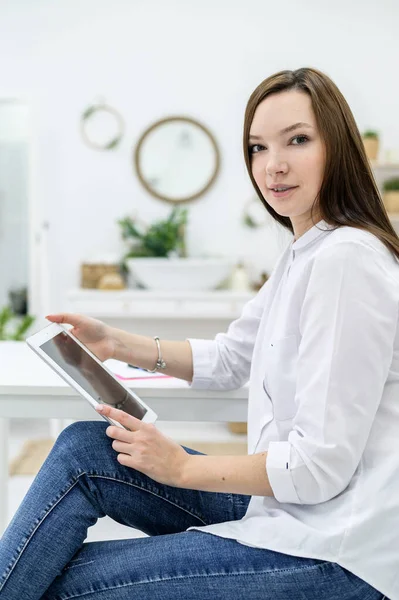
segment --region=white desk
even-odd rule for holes
[[[0,342],[0,534],[4,529],[7,517],[8,449],[8,434],[9,418],[24,418],[90,420],[103,420],[89,404],[44,363],[24,342]],[[248,387],[226,392],[202,391],[191,390],[188,384],[181,380],[172,378],[160,380],[143,380],[129,382],[143,399],[155,410],[160,420],[173,421],[245,421],[247,417]]]

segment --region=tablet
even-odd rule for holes
[[[34,351],[73,388],[95,408],[98,404],[106,404],[123,411],[145,422],[154,422],[157,418],[156,413],[151,409],[131,390],[117,379],[113,374],[93,353],[62,325],[53,323],[26,339],[27,344]],[[109,422],[121,428],[128,429],[106,415],[100,415]]]

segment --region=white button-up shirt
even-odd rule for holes
[[[226,334],[218,334],[214,340],[191,339],[194,367],[193,387],[199,389],[235,389],[249,381],[248,426],[248,453],[267,451],[266,470],[275,497],[252,496],[245,516],[241,520],[193,528],[236,540],[246,545],[338,563],[393,600],[399,600],[399,344],[398,321],[399,297],[399,263],[379,239],[370,233],[349,227],[333,228],[323,220],[287,247],[271,276],[256,296],[244,307],[241,317],[231,324]]]

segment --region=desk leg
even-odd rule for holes
[[[3,533],[8,522],[8,494],[9,468],[8,463],[9,449],[8,445],[9,441],[9,419],[0,418],[0,535]]]

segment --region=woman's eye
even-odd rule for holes
[[[260,151],[258,150],[264,147],[259,144],[256,144],[249,147],[249,153],[250,155],[255,154],[258,152]]]
[[[303,143],[305,143],[310,139],[305,135],[298,135],[291,139],[291,143],[295,140],[304,140],[304,142],[301,142],[297,144],[292,144],[295,145],[303,145]]]

